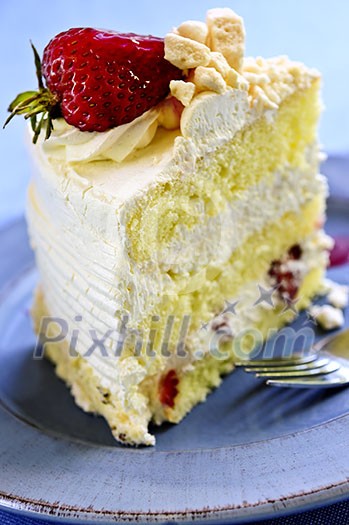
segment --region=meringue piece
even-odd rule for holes
[[[171,32],[166,35],[165,40],[165,59],[175,66],[183,70],[195,68],[199,66],[205,66],[209,63],[210,57],[210,49],[205,45],[196,41]]]
[[[216,69],[222,76],[224,79],[227,76],[231,69],[231,68],[224,56],[219,52],[211,52],[210,55],[210,61],[208,65],[208,67],[212,67]]]
[[[227,86],[244,91],[248,91],[249,87],[249,82],[233,68],[230,68],[228,73],[225,79]]]
[[[210,9],[207,13],[208,38],[207,42],[211,50],[221,52],[226,59],[230,66],[239,71],[241,70],[244,55],[245,43],[245,32],[243,20],[232,10],[228,8]]]
[[[249,83],[256,84],[260,86],[262,84],[266,84],[270,83],[270,79],[266,73],[257,73],[246,71],[244,73],[244,77]]]
[[[195,41],[200,43],[205,44],[207,39],[208,31],[207,25],[204,22],[188,20],[190,21],[183,22],[177,29],[178,34],[183,37],[188,38]]]
[[[344,318],[342,310],[326,304],[321,306],[315,305],[309,308],[309,313],[324,330],[332,330],[343,326],[344,322]]]
[[[170,83],[170,89],[172,96],[181,102],[185,107],[189,105],[195,93],[195,84],[191,82],[187,82],[180,80],[172,80]]]
[[[226,89],[226,84],[223,78],[217,70],[211,67],[204,67],[200,66],[196,68],[194,75],[194,82],[199,91],[210,91],[218,93],[223,93]]]

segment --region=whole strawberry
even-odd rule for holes
[[[130,33],[126,34],[89,28],[75,28],[59,34],[51,40],[44,50],[42,64],[39,55],[33,46],[39,86],[38,92],[31,91],[20,94],[9,107],[11,114],[5,125],[17,114],[23,114],[32,121],[35,143],[43,125],[46,125],[46,139],[52,130],[52,119],[61,116],[70,124],[84,131],[97,131],[101,132],[132,121],[166,97],[169,91],[170,80],[182,78],[182,71],[164,59],[164,40],[151,36],[141,36]],[[45,88],[42,75],[47,83]],[[37,120],[39,113],[41,118]]]

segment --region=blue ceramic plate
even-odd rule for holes
[[[84,413],[76,407],[66,387],[55,375],[52,366],[45,360],[33,360],[32,354],[35,341],[29,315],[32,293],[37,277],[26,237],[24,221],[0,233],[0,285],[3,289],[0,304],[0,504],[8,509],[59,519],[82,520],[98,523],[126,522],[205,521],[243,523],[336,501],[349,495],[349,458],[348,439],[349,417],[349,389],[315,391],[270,388],[241,371],[236,371],[224,380],[223,385],[210,396],[205,404],[197,406],[179,426],[166,425],[156,430],[157,444],[155,448],[130,449],[120,446],[113,440],[104,420]],[[348,204],[330,206],[328,230],[343,236],[349,224]],[[342,282],[349,282],[349,265],[344,265],[330,271],[330,277]],[[304,315],[297,322],[300,327],[309,322]],[[346,321],[349,326],[349,315],[346,311]]]

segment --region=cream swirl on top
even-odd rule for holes
[[[48,157],[59,158],[69,163],[74,162],[86,162],[98,160],[111,160],[120,163],[137,150],[144,148],[151,143],[159,126],[169,130],[179,129],[183,106],[175,97],[170,96],[158,105],[131,122],[103,132],[83,132],[67,123],[63,118],[54,120],[54,128],[49,140],[44,140],[43,136],[40,137],[40,144],[44,152]]]
[[[48,141],[42,140],[40,142],[44,152],[49,156],[63,159],[69,162],[79,162],[106,159],[110,159],[120,163],[132,152],[149,144],[152,140],[158,126],[159,109],[153,109],[148,111],[130,123],[119,126],[103,132],[83,132],[67,123],[63,118],[55,120],[52,135]]]

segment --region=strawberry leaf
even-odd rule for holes
[[[19,109],[23,106],[25,106],[32,100],[34,100],[37,95],[37,91],[28,91],[20,94],[12,101],[8,108],[8,111],[11,112],[15,110],[15,109]]]
[[[37,77],[38,81],[38,91],[27,91],[19,94],[10,104],[8,110],[10,114],[4,124],[3,128],[10,122],[15,115],[24,115],[25,119],[30,119],[33,136],[33,142],[36,143],[41,132],[42,128],[46,128],[45,139],[48,139],[53,129],[52,119],[60,114],[59,107],[59,103],[57,97],[48,89],[43,85],[41,62],[39,55],[32,42],[31,45],[33,51]],[[41,115],[38,120],[37,115]]]

